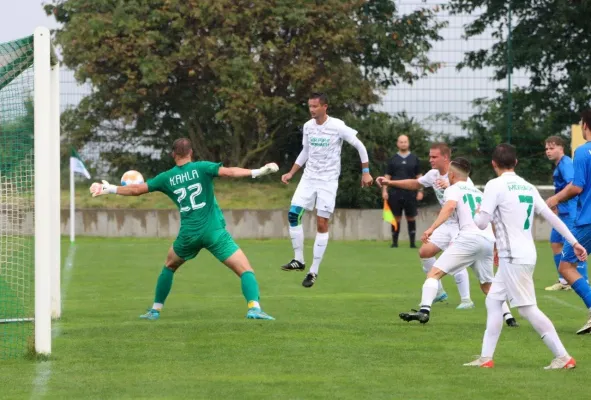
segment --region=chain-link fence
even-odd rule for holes
[[[465,52],[491,48],[495,42],[490,29],[478,36],[467,40],[463,38],[465,26],[473,21],[479,16],[478,12],[473,14],[452,15],[444,7],[447,2],[439,0],[396,0],[401,15],[425,6],[438,9],[437,18],[449,24],[439,33],[443,40],[435,43],[430,53],[431,59],[443,63],[442,68],[432,75],[416,82],[412,85],[401,84],[388,90],[379,109],[391,113],[405,112],[418,121],[426,128],[435,133],[442,133],[454,135],[465,135],[466,131],[461,126],[460,122],[465,120],[475,112],[473,101],[479,98],[492,98],[497,96],[496,90],[506,90],[508,86],[507,80],[494,81],[492,68],[475,71],[465,68],[459,71],[455,68],[464,58]],[[527,75],[522,71],[513,71],[512,80],[512,88],[527,84]]]
[[[499,90],[508,90],[508,80],[493,80],[493,69],[472,70],[468,68],[460,70],[456,68],[463,59],[467,51],[490,48],[496,41],[490,30],[467,40],[463,37],[465,26],[477,18],[479,12],[469,15],[452,15],[445,9],[446,1],[438,0],[396,0],[400,14],[405,14],[419,7],[430,7],[438,9],[438,19],[447,22],[447,27],[441,31],[442,41],[434,43],[430,55],[431,59],[442,63],[442,68],[433,74],[410,85],[402,83],[383,94],[381,103],[375,109],[393,114],[404,113],[435,136],[441,134],[455,137],[469,135],[462,123],[477,111],[473,101],[480,98],[494,98],[499,96]],[[92,90],[90,86],[81,86],[76,83],[72,71],[63,70],[61,87],[62,93],[62,110],[75,106]],[[101,161],[100,151],[106,148],[104,143],[89,143],[79,150],[81,157],[86,161],[93,172],[106,176],[110,173],[110,166]],[[528,81],[527,76],[523,71],[512,71],[512,88],[526,85]],[[503,139],[510,137],[510,132],[499,132]],[[543,158],[543,143],[540,143],[540,154]],[[69,155],[69,148],[62,153]],[[63,138],[66,146],[69,138]],[[551,183],[549,174],[548,181],[539,183]]]

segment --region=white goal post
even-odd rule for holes
[[[34,225],[35,237],[34,259],[35,265],[35,315],[34,319],[35,331],[35,351],[40,354],[51,354],[51,319],[61,317],[60,276],[61,259],[60,242],[60,117],[59,63],[51,64],[51,42],[49,29],[40,26],[34,33],[34,145],[34,197],[35,219]]]

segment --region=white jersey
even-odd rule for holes
[[[449,183],[448,174],[442,175],[438,169],[431,169],[424,175],[418,178],[418,182],[425,188],[432,187],[435,193],[436,197],[442,207],[445,202],[444,197],[445,188],[440,186],[437,182],[441,179],[445,180]],[[474,186],[472,181],[468,176],[467,182],[468,184]]]
[[[478,206],[482,202],[483,193],[473,185],[466,182],[456,182],[455,184],[447,188],[444,193],[444,202],[453,201],[457,202],[456,208],[456,212],[459,224],[460,231],[460,235],[467,234],[474,234],[482,236],[494,243],[495,239],[490,223],[484,231],[477,227],[473,219]]]
[[[507,172],[488,182],[485,188],[480,210],[492,216],[495,227],[498,253],[500,258],[507,258],[509,263],[533,265],[536,263],[537,255],[534,241],[532,236],[533,212],[539,213],[547,207],[537,189],[531,184],[513,172]]]
[[[303,146],[308,149],[308,156],[305,167],[303,178],[327,181],[338,181],[341,171],[341,152],[343,140],[350,141],[357,135],[357,131],[347,126],[342,120],[332,117],[328,117],[324,124],[318,125],[314,119],[309,120],[303,127]]]
[[[432,187],[434,191],[435,195],[441,206],[445,203],[444,197],[444,193],[446,189],[438,184],[439,179],[445,180],[449,184],[448,174],[442,175],[438,169],[431,169],[424,175],[418,178],[418,182],[425,188]],[[445,224],[458,224],[457,216],[455,211]],[[468,177],[467,183],[473,186],[472,180]]]

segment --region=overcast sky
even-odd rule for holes
[[[490,80],[491,70],[476,71],[464,70],[460,72],[456,71],[455,66],[463,57],[465,51],[490,47],[494,42],[489,32],[468,41],[462,39],[463,27],[472,20],[475,16],[450,16],[442,11],[438,18],[448,21],[449,26],[440,33],[446,40],[435,44],[430,54],[432,59],[444,62],[444,67],[435,75],[417,82],[412,86],[401,84],[386,93],[378,109],[393,113],[405,110],[419,121],[438,113],[448,113],[464,119],[474,112],[471,101],[479,97],[492,97],[496,95],[495,90],[499,88],[506,88],[506,81],[496,82]],[[5,11],[0,14],[0,43],[24,37],[31,34],[37,26],[45,26],[51,29],[57,27],[57,23],[44,13],[42,0],[0,0],[0,9]],[[80,87],[74,84],[72,73],[62,68],[62,108],[75,104],[89,91],[89,87]],[[446,0],[395,0],[402,14],[410,12],[417,7],[430,7],[446,2]],[[451,133],[461,133],[459,127],[452,124],[440,123],[428,124],[433,128]],[[527,80],[524,74],[515,70],[514,85],[524,84]]]
[[[57,25],[54,19],[46,16],[43,8],[43,4],[41,0],[0,0],[0,9],[4,11],[0,15],[0,42],[5,42],[27,36],[32,34],[37,26],[44,26],[53,30]]]

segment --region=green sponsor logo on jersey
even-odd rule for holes
[[[509,191],[532,191],[533,189],[533,187],[529,185],[517,184],[515,184],[511,183],[507,185]]]
[[[316,147],[328,147],[330,144],[330,139],[328,138],[317,138],[313,137],[311,138],[310,139],[310,145]]]

